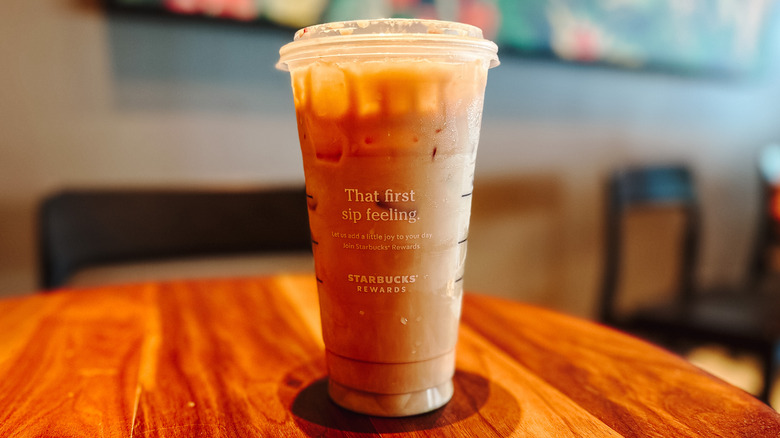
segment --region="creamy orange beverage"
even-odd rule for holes
[[[282,48],[279,67],[290,71],[302,153],[328,368],[330,397],[339,405],[358,412],[386,416],[412,415],[433,410],[445,404],[453,394],[454,353],[460,315],[473,179],[487,70],[498,63],[495,44],[483,39],[478,28],[457,23],[423,20],[372,20],[319,25],[299,30],[294,42]]]

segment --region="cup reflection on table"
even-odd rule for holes
[[[299,30],[294,41],[282,48],[278,68],[290,71],[306,182],[307,198],[329,378],[329,395],[337,404],[354,411],[379,416],[405,416],[431,411],[447,403],[453,395],[454,354],[460,314],[474,172],[487,71],[498,63],[495,44],[482,38],[480,29],[458,23],[424,20],[373,20],[324,24]]]

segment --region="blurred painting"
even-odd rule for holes
[[[659,69],[691,74],[743,74],[755,71],[763,62],[777,23],[777,0],[106,0],[109,4],[123,9],[134,8],[155,9],[174,14],[204,16],[217,19],[272,24],[295,29],[320,22],[387,17],[413,17],[460,21],[481,27],[487,37],[496,41],[504,52],[533,56],[542,55],[579,63],[595,63],[637,69]]]
[[[694,74],[740,74],[753,72],[763,62],[777,16],[775,0],[538,0],[528,1],[498,0],[502,21],[497,33],[497,39],[504,46],[524,52],[547,51],[558,58],[587,63],[603,63],[632,68],[652,68]]]
[[[134,10],[147,12],[154,11],[166,12],[170,14],[211,18],[217,20],[244,22],[270,23],[295,28],[303,27],[318,22],[322,16],[329,1],[325,0],[106,0],[106,5],[115,10],[130,11]]]

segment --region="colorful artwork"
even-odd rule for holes
[[[290,27],[297,28],[318,22],[325,10],[329,0],[106,0],[110,7],[127,10],[135,8],[143,10],[160,10],[169,12],[173,14],[207,17],[245,22],[268,22]]]
[[[458,21],[480,26],[487,37],[496,41],[503,52],[536,55],[541,54],[579,63],[598,63],[629,68],[659,68],[694,74],[705,73],[743,74],[755,70],[764,58],[770,33],[777,21],[776,0],[106,0],[110,3],[140,7],[156,7],[173,13],[205,16],[252,22],[257,21],[297,28],[320,22],[383,17],[415,17]]]
[[[497,0],[502,19],[497,38],[501,45],[525,52],[544,50],[562,59],[587,63],[596,62],[633,68],[658,68],[690,73],[714,73],[733,74],[746,73],[755,69],[765,55],[771,31],[777,20],[776,0],[535,0],[529,1]]]

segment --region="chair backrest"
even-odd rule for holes
[[[778,268],[772,265],[773,253],[780,250],[780,144],[770,144],[761,149],[758,159],[759,211],[752,256],[747,275],[748,279],[748,286],[754,289],[759,288],[761,280]]]
[[[96,265],[122,262],[197,256],[288,251],[312,251],[307,213],[305,188],[284,188],[280,189],[236,191],[152,190],[67,190],[44,199],[39,212],[40,278],[42,288],[48,289],[61,285],[77,270]]]
[[[616,305],[621,269],[622,246],[624,235],[624,221],[628,211],[637,208],[674,207],[681,211],[685,220],[678,247],[680,265],[676,281],[675,290],[680,300],[688,300],[693,292],[699,234],[699,219],[697,193],[691,171],[685,165],[651,165],[620,169],[611,174],[606,188],[605,253],[604,275],[599,308],[599,317],[606,323],[616,323]]]

